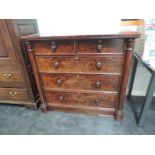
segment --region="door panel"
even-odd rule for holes
[[[5,20],[0,20],[0,65],[14,65],[18,62],[17,61],[14,49],[12,44],[11,39],[9,35],[8,28],[7,30],[7,25]]]
[[[7,57],[7,52],[6,54],[5,48],[3,44],[3,41],[0,35],[0,57]]]
[[[36,19],[16,19],[12,20],[14,21],[16,33],[18,36],[21,36],[34,34],[39,32],[38,28],[37,21]]]

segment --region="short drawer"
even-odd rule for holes
[[[15,72],[13,71],[0,71],[0,86],[3,87],[12,87],[23,88],[25,87],[25,83],[21,73],[20,71]]]
[[[121,39],[111,39],[109,40],[89,40],[79,41],[78,44],[78,53],[84,54],[85,53],[91,53],[95,54],[96,52],[96,54],[103,53],[123,53],[123,40]]]
[[[106,93],[102,94],[88,93],[84,93],[62,92],[46,91],[46,93],[45,94],[47,99],[48,105],[58,104],[65,105],[69,105],[84,106],[97,107],[110,108],[114,108],[116,103],[117,95],[117,93]]]
[[[92,75],[73,74],[72,74],[42,74],[42,78],[43,84],[45,88],[60,89],[66,89],[85,90],[102,91],[114,91],[114,92],[118,91],[119,83],[119,78],[118,76],[114,76]]]
[[[69,72],[73,73],[77,72],[84,73],[82,72],[89,73],[116,73],[120,74],[122,72],[123,58],[124,57],[81,57],[77,59],[73,57],[37,57],[37,61],[39,70],[40,72],[57,73],[64,73]]]
[[[33,45],[34,53],[40,55],[38,54],[45,55],[53,55],[57,54],[55,55],[60,54],[73,54],[75,53],[74,48],[74,42],[72,41],[54,41],[50,40],[52,41],[38,41],[33,43]]]
[[[0,99],[13,100],[28,100],[29,99],[28,96],[26,89],[22,89],[12,88],[0,88]]]
[[[8,71],[10,72],[6,71],[0,71],[0,81],[4,81],[5,83],[5,81],[12,82],[23,81],[23,78],[21,72],[14,72]]]

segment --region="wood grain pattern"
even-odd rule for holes
[[[69,105],[83,106],[100,107],[109,108],[113,108],[115,107],[115,103],[117,98],[117,93],[108,93],[104,94],[90,93],[78,93],[60,92],[50,91],[46,91],[45,95],[46,95],[48,105],[56,104]]]
[[[38,68],[36,64],[36,59],[33,58],[35,57],[32,49],[31,48],[31,43],[29,42],[27,42],[23,45],[28,48],[25,49],[27,49],[30,62],[31,62],[34,73],[36,73],[34,76],[36,84],[37,84],[37,86],[40,98],[41,104],[41,108],[42,112],[47,112],[47,104],[45,99],[45,95],[43,94],[42,83],[40,81],[40,75],[38,73]]]
[[[40,72],[55,73],[63,73],[68,72],[75,73],[73,72],[79,73],[77,72],[87,73],[91,72],[92,73],[119,73],[119,75],[122,71],[123,58],[121,57],[112,57],[108,56],[110,57],[79,57],[77,61],[75,57],[43,57],[38,57],[36,58],[38,66]],[[99,64],[100,64],[100,69],[97,69],[96,65]],[[59,67],[55,67],[55,64],[59,65],[57,66]]]
[[[55,55],[59,54],[57,55],[62,54],[73,54],[75,53],[74,46],[74,41],[37,41],[39,42],[34,42],[33,45],[34,53],[38,55]],[[55,50],[52,50],[52,42],[55,46]]]
[[[28,59],[25,57],[23,57],[22,52],[20,48],[19,41],[17,37],[18,35],[22,35],[23,29],[17,34],[15,29],[19,26],[16,23],[16,21],[22,21],[19,19],[20,20],[6,19],[0,19],[0,103],[7,104],[15,104],[26,105],[30,107],[34,107],[37,108],[39,104],[39,97],[36,88],[34,80],[32,86],[31,86],[30,82],[33,78],[32,77],[32,71],[28,70],[28,72],[24,62]],[[26,24],[27,20],[25,21],[22,22]],[[33,23],[33,20],[31,20],[31,23]],[[28,27],[27,31],[28,33],[29,29]]]
[[[115,111],[115,109],[107,108],[103,109],[105,108],[101,108],[87,107],[89,106],[85,107],[81,107],[73,105],[69,105],[55,104],[51,104],[53,105],[48,105],[47,108],[48,111],[58,111],[65,112],[74,113],[78,113],[82,114],[80,113],[91,115],[103,116],[114,117]]]
[[[6,20],[2,19],[4,20],[0,19],[0,66],[3,65],[1,66],[9,65],[13,65],[17,64],[17,60],[14,48],[13,48],[11,40],[8,29],[7,30],[7,25]]]
[[[26,89],[22,89],[12,88],[0,88],[0,99],[13,100],[28,100],[29,99]]]
[[[6,81],[10,82],[13,81],[11,82],[23,81],[23,78],[20,71],[13,72],[11,71],[0,71],[0,81],[5,81],[6,83]]]
[[[4,71],[4,69],[4,67],[1,67],[0,66],[0,87],[12,87],[21,88],[25,88],[25,83],[22,75],[20,70],[16,70],[14,71],[12,67],[12,70],[11,70],[7,68],[6,70],[6,67]],[[1,68],[2,68],[3,68],[2,70]]]
[[[126,39],[133,39],[139,37],[138,33],[129,32],[127,33],[112,34],[102,35],[95,35],[73,36],[44,36],[34,35],[20,38],[24,42],[29,41],[33,46],[37,45],[33,50],[29,51],[29,56],[33,69],[35,77],[37,81],[38,90],[40,91],[40,95],[43,99],[42,106],[43,104],[46,110],[52,110],[68,112],[72,112],[88,114],[99,115],[115,116],[116,120],[121,120],[123,115],[123,108],[127,83],[128,74],[132,52],[129,55],[129,51],[131,46],[126,44]],[[62,43],[63,40],[64,44],[62,50],[57,52],[57,48],[55,42],[60,41]],[[65,41],[74,42],[74,52],[70,52],[69,48],[72,48],[72,45],[65,44]],[[52,46],[52,51],[57,53],[51,53],[49,46],[50,41],[53,41]],[[46,42],[45,50],[42,50],[43,44],[42,46],[41,42]]]
[[[42,78],[43,84],[45,88],[58,89],[65,89],[86,90],[103,91],[113,91],[117,92],[118,91],[119,81],[119,77],[117,76],[113,76],[91,75],[67,74],[42,74]]]
[[[23,41],[30,41],[47,40],[89,40],[93,39],[91,40],[100,39],[125,39],[136,38],[140,37],[140,33],[133,31],[124,31],[120,32],[111,34],[107,34],[91,35],[80,35],[64,36],[51,36],[53,35],[49,33],[48,35],[35,34],[21,37],[20,40]]]
[[[123,111],[124,105],[126,94],[126,90],[128,82],[128,80],[130,69],[132,57],[134,49],[134,45],[135,41],[134,39],[128,39],[126,40],[125,41],[125,60],[123,66],[123,74],[121,84],[120,91],[119,100],[118,98],[118,103],[116,111],[115,118],[118,120],[122,120],[123,116]]]
[[[123,40],[121,39],[111,39],[109,40],[93,40],[79,41],[78,49],[78,53],[104,53],[102,54],[107,53],[123,53]],[[98,47],[99,43],[103,46],[99,51],[98,48]]]

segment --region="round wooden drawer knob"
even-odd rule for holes
[[[97,107],[100,103],[100,100],[98,99],[95,100],[95,104]]]
[[[99,69],[97,70],[101,69],[102,65],[101,62],[97,62],[96,65],[96,69]]]
[[[57,47],[56,43],[53,41],[50,46],[51,49],[54,53],[56,51]]]
[[[56,83],[56,85],[60,87],[62,83],[62,80],[57,80]]]
[[[100,39],[99,42],[97,45],[97,51],[100,52],[102,50],[103,46],[102,41]]]
[[[54,66],[55,69],[58,69],[59,67],[59,62],[54,62],[53,66]]]
[[[96,88],[100,88],[101,86],[101,82],[100,81],[96,81],[95,84]]]
[[[60,102],[62,103],[64,100],[64,96],[60,96],[59,99]]]

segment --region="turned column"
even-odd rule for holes
[[[40,98],[41,104],[41,111],[43,112],[47,112],[47,103],[46,103],[43,91],[43,87],[41,83],[40,84],[40,79],[41,77],[39,76],[39,72],[37,67],[36,60],[34,56],[32,43],[30,42],[24,42],[24,45],[26,49],[26,52],[28,52],[29,59],[31,63],[34,74],[35,81],[36,83]]]
[[[132,59],[133,51],[134,51],[134,47],[135,39],[126,39],[124,43],[125,44],[124,49],[124,60],[125,60],[123,65],[122,76],[120,90],[119,95],[118,102],[116,106],[115,119],[118,120],[122,120],[123,116],[123,111],[126,95],[126,90],[128,82],[129,73]]]

